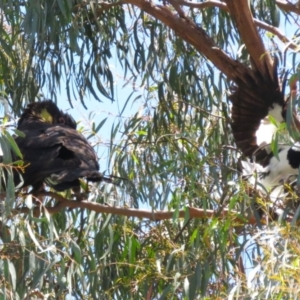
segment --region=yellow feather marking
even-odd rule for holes
[[[43,120],[47,123],[53,124],[53,119],[51,115],[46,109],[43,109],[41,112],[40,116],[41,116]]]

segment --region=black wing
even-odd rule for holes
[[[229,98],[232,103],[232,122],[231,124],[232,130],[237,147],[241,150],[244,155],[251,158],[255,154],[255,161],[265,166],[267,165],[272,154],[268,153],[264,148],[260,148],[256,139],[256,133],[263,119],[268,116],[269,110],[273,108],[274,104],[282,106],[283,118],[285,118],[284,112],[285,108],[284,93],[281,89],[279,84],[277,72],[277,65],[275,62],[274,66],[273,75],[266,72],[267,76],[263,76],[258,72],[254,72],[249,69],[248,73],[236,81],[236,85],[232,89],[232,93]]]
[[[51,125],[43,123],[38,128],[30,126],[30,128],[19,129],[25,133],[25,138],[17,137],[16,141],[24,157],[24,161],[28,165],[23,176],[24,182],[24,186],[35,185],[43,181],[45,181],[56,190],[63,190],[80,185],[79,184],[78,178],[84,177],[91,181],[100,181],[104,180],[109,181],[109,178],[104,178],[102,174],[98,172],[99,168],[95,151],[84,137],[74,129],[64,125]]]

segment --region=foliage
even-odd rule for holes
[[[251,196],[245,183],[240,180],[238,170],[239,151],[235,148],[230,128],[230,105],[227,101],[229,86],[251,66],[259,69],[261,56],[275,55],[279,58],[281,71],[297,73],[298,32],[296,26],[300,12],[296,3],[281,1],[249,1],[239,1],[239,8],[234,0],[193,2],[179,1],[148,2],[144,0],[126,0],[105,2],[62,0],[51,1],[41,0],[5,0],[0,3],[1,15],[0,38],[0,88],[2,105],[8,102],[10,109],[3,110],[11,122],[25,104],[43,97],[49,97],[61,104],[58,91],[65,89],[71,106],[78,98],[84,107],[93,106],[85,100],[90,96],[109,105],[111,101],[118,101],[121,112],[112,124],[110,141],[104,146],[108,157],[107,166],[111,173],[127,180],[118,180],[118,185],[90,186],[89,201],[75,202],[69,192],[56,196],[36,199],[31,195],[15,194],[12,176],[1,176],[7,179],[1,219],[0,278],[2,285],[2,297],[9,299],[64,299],[71,296],[75,299],[217,299],[227,298],[262,299],[284,299],[297,298],[299,282],[299,229],[292,224],[262,224],[257,213],[253,208],[255,200],[267,209],[266,199]],[[10,128],[4,120],[1,129],[1,146],[6,160],[2,165],[2,173],[11,168],[10,149],[17,151],[12,141]],[[116,77],[112,65],[123,71],[124,86],[133,90],[127,99],[117,100]],[[95,119],[87,135],[92,142],[99,146],[106,119]],[[124,116],[137,102],[140,109],[130,117]],[[159,212],[171,211],[170,217],[162,217]],[[191,208],[199,208],[198,218],[193,215]],[[287,37],[280,32],[279,25],[286,29]],[[254,222],[248,221],[254,212]],[[62,207],[74,207],[62,211]],[[22,169],[19,161],[16,166]]]

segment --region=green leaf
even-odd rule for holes
[[[73,241],[71,243],[71,248],[74,255],[74,259],[76,262],[76,263],[80,264],[82,259],[82,256],[80,247]]]
[[[23,159],[22,153],[20,151],[15,141],[11,135],[7,131],[4,133],[9,142],[10,146],[16,155],[22,159]]]

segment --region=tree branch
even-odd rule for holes
[[[196,25],[193,21],[186,17],[182,18],[170,10],[170,7],[158,5],[155,5],[154,3],[142,0],[120,0],[124,4],[131,4],[139,8],[168,26],[169,28],[173,29],[176,34],[188,43],[192,45],[203,55],[209,60],[222,72],[230,79],[234,80],[244,74],[249,72],[249,69],[239,62],[234,60],[230,57],[221,49],[217,46],[213,40],[203,29]]]
[[[217,7],[222,9],[223,10],[228,12],[229,11],[227,6],[225,3],[218,1],[216,1],[212,0],[199,3],[200,2],[191,2],[183,0],[179,0],[177,1],[180,5],[184,5],[188,7],[194,8],[203,9],[211,7]]]
[[[271,74],[272,74],[272,60],[269,54],[268,54],[258,33],[255,26],[262,28],[271,32],[279,38],[282,42],[286,43],[286,47],[298,50],[298,46],[285,37],[278,29],[261,21],[253,19],[246,0],[237,1],[233,0],[226,0],[229,6],[222,2],[213,0],[200,3],[194,3],[183,0],[169,0],[173,6],[168,6],[155,5],[154,3],[143,0],[122,0],[113,4],[104,2],[96,3],[100,6],[99,10],[106,10],[116,5],[131,4],[139,8],[168,26],[179,36],[188,43],[192,45],[230,79],[233,80],[242,76],[249,71],[244,65],[234,60],[226,54],[223,50],[218,47],[210,36],[201,28],[185,15],[179,5],[184,5],[200,9],[211,7],[218,7],[231,13],[232,17],[238,16],[235,19],[237,26],[257,69],[265,73],[264,63],[261,57],[265,57]],[[171,9],[175,4],[177,13],[173,12]]]
[[[287,12],[293,12],[299,15],[300,13],[300,7],[297,5],[291,3],[287,1],[277,0],[275,2],[278,6],[281,9]]]
[[[277,28],[268,24],[257,19],[253,18],[253,21],[255,25],[273,34],[278,37],[281,42],[285,43],[285,48],[290,48],[297,51],[299,50],[299,46],[290,40]],[[225,11],[229,12],[228,8],[226,4],[222,2],[213,0],[200,3],[196,3],[183,0],[178,0],[177,3],[191,8],[203,9],[211,7],[217,7]]]
[[[136,217],[146,219],[153,221],[158,221],[170,219],[174,218],[175,211],[157,211],[118,207],[110,206],[88,201],[85,200],[81,201],[69,200],[53,192],[42,192],[36,195],[36,197],[43,197],[48,196],[53,198],[59,202],[54,207],[43,207],[51,214],[59,212],[63,208],[75,208],[88,209],[100,213],[104,213],[117,215],[131,217]],[[185,210],[181,210],[177,213],[179,218],[183,218],[187,215],[191,218],[199,218],[204,219],[216,217],[221,220],[229,216],[230,214],[232,222],[236,222],[235,226],[240,226],[244,224],[256,224],[256,220],[254,216],[246,218],[235,211],[226,209],[221,212],[221,214],[212,210],[208,210],[191,207],[186,207]],[[21,213],[29,213],[30,209],[28,208],[22,208],[14,210],[14,214]],[[41,207],[37,207],[33,209],[34,216],[40,215]]]
[[[259,20],[255,19],[254,18],[254,23],[259,27],[265,29],[265,30],[270,32],[277,36],[281,42],[285,43],[285,48],[290,48],[296,51],[299,51],[299,46],[290,40],[277,28]]]
[[[238,1],[234,0],[224,0],[226,3],[229,10],[231,16],[235,21],[238,30],[240,34],[241,38],[245,44],[248,51],[249,52],[255,66],[261,73],[267,76],[266,71],[265,62],[267,66],[270,74],[273,74],[272,60],[269,54],[266,50],[264,46],[263,42],[255,26],[248,2],[248,0],[242,0]]]

